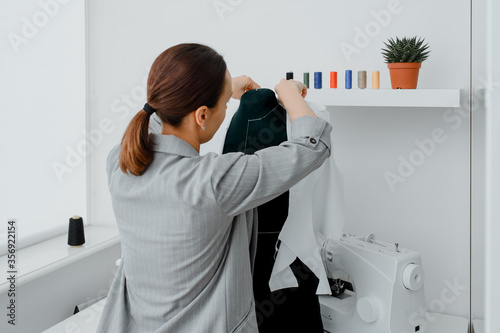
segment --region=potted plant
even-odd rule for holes
[[[396,40],[389,38],[388,43],[384,43],[386,47],[382,49],[382,54],[388,66],[390,72],[391,84],[393,89],[415,89],[417,86],[419,70],[421,66],[421,63],[427,59],[430,52],[428,44],[424,44],[424,40],[416,37],[411,38],[403,37],[402,39],[396,38]]]

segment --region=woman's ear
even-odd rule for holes
[[[196,110],[194,114],[196,123],[203,129],[205,129],[207,124],[206,124],[210,118],[210,112],[209,108],[205,106],[201,106]]]

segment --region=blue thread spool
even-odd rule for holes
[[[346,70],[345,73],[345,89],[351,89],[352,87],[352,70]]]
[[[322,89],[322,72],[315,72],[314,75],[314,88],[317,89]]]

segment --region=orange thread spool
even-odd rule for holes
[[[331,73],[330,71],[330,88],[337,88],[337,73],[336,71],[332,71]]]

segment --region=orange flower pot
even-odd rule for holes
[[[421,63],[387,63],[390,72],[391,84],[393,89],[416,89],[418,80],[419,70],[421,66]]]

